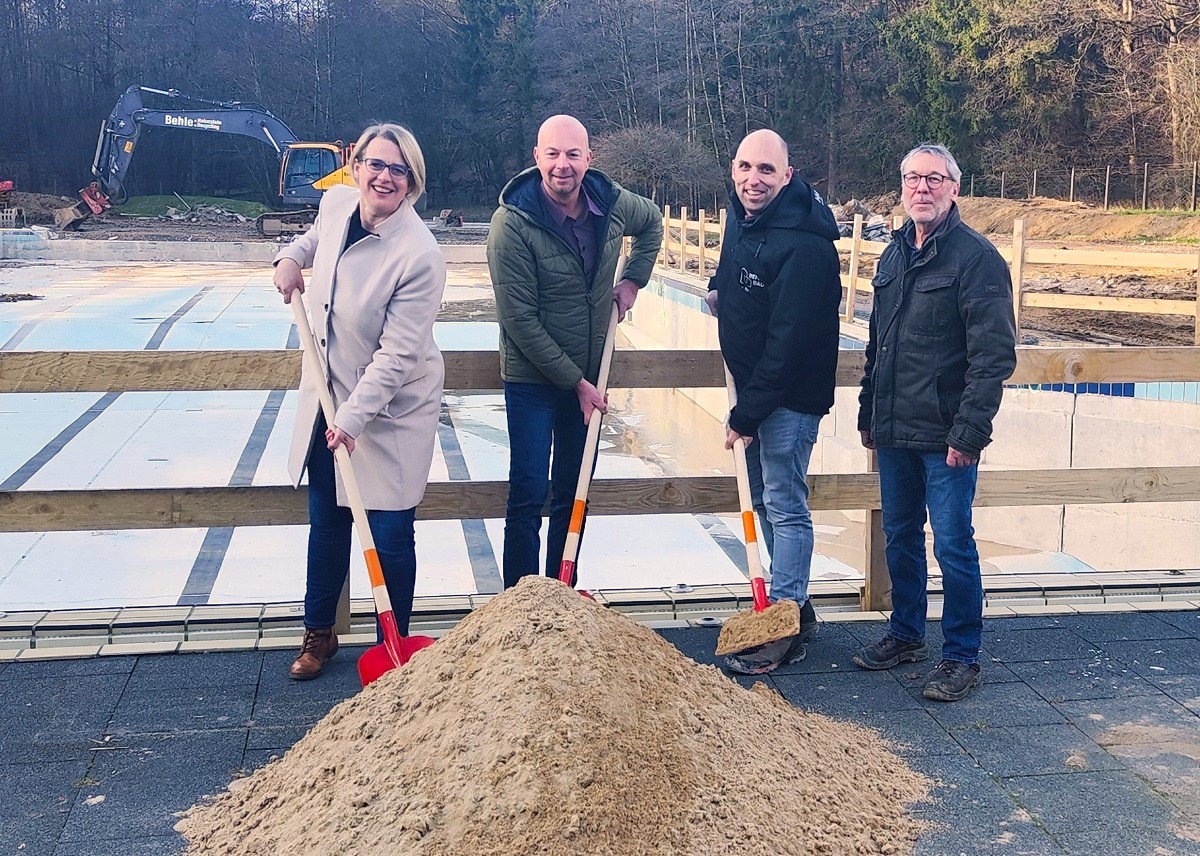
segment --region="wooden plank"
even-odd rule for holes
[[[239,390],[295,389],[299,384],[301,359],[300,351],[273,350],[184,351],[161,350],[157,351],[24,351],[0,352],[0,392],[63,392]]]
[[[207,391],[290,389],[298,385],[300,356],[298,351],[244,351],[0,352],[0,392]],[[1008,383],[1181,381],[1200,380],[1200,348],[1182,346],[1161,348],[1018,348],[1018,368]],[[705,388],[725,385],[719,350],[617,350],[614,356],[610,385],[616,388]],[[458,391],[500,389],[498,353],[490,351],[446,351],[446,388]],[[857,386],[866,355],[860,350],[840,351],[837,385]],[[859,290],[869,290],[869,284],[860,278]]]
[[[32,532],[282,525],[299,525],[307,522],[307,490],[281,486],[182,488],[0,492],[0,532]],[[1192,501],[1200,501],[1200,467],[1133,467],[1119,468],[984,471],[980,475],[975,505],[990,507]],[[589,497],[590,513],[605,515],[634,515],[699,512],[736,513],[738,506],[736,486],[732,476],[594,480]],[[501,518],[504,514],[507,481],[432,482],[418,511],[418,520]],[[853,473],[810,476],[812,510],[878,509],[880,505],[877,473]]]
[[[1018,366],[1008,383],[1016,384],[1099,382],[1190,381],[1200,380],[1200,348],[1180,346],[1163,348],[1099,348],[1083,347],[1075,349],[1017,348]]]
[[[1069,309],[1108,312],[1125,312],[1150,315],[1180,315],[1193,316],[1196,308],[1194,301],[1078,295],[1038,293],[1025,292],[1022,303],[1027,308]]]
[[[975,503],[979,507],[1002,507],[1067,504],[1071,505],[1155,502],[1200,501],[1200,467],[1121,467],[1036,470],[981,471]]]
[[[1194,254],[1184,253],[1129,252],[1106,250],[1082,250],[1047,248],[1027,248],[1026,253],[1027,264],[1084,266],[1095,267],[1120,267],[1138,269],[1194,270],[1198,261]]]
[[[1200,347],[1200,249],[1197,253],[1196,286],[1196,300],[1194,306],[1194,344]],[[1193,168],[1193,211],[1194,209],[1196,180],[1197,178],[1197,165],[1194,161]]]
[[[860,254],[876,256],[881,255],[884,250],[890,245],[886,242],[879,242],[862,240],[859,244],[859,248]],[[853,242],[852,238],[840,238],[835,241],[835,245],[839,252],[843,252],[850,253],[853,247]]]
[[[857,287],[859,280],[858,276],[862,238],[863,218],[861,214],[855,214],[852,229],[851,246],[848,264],[848,273],[844,276],[846,291],[846,303],[843,315],[843,320],[848,323],[854,320]]]
[[[1026,257],[1025,236],[1025,222],[1023,218],[1019,218],[1014,221],[1013,241],[1011,265],[1011,276],[1013,292],[1013,305],[1015,328],[1017,336],[1017,341],[1020,341],[1022,295]]]
[[[0,352],[0,392],[207,391],[293,389],[299,385],[300,351],[202,351],[62,352],[40,351],[36,352]],[[611,385],[618,388],[720,386],[724,384],[719,351],[617,351],[614,356]],[[495,390],[501,388],[497,351],[448,351],[444,352],[447,390]]]
[[[882,511],[877,507],[871,507],[865,512],[863,539],[864,583],[860,590],[860,608],[865,611],[879,611],[888,610],[892,608],[891,595],[892,587],[885,554],[886,537],[882,527]],[[878,479],[878,460],[876,451],[871,451],[868,457],[867,470],[873,476]]]

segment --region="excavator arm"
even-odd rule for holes
[[[233,101],[223,102],[186,96],[175,90],[162,90],[134,85],[124,92],[101,127],[92,169],[96,181],[79,192],[83,203],[56,212],[56,225],[61,229],[75,228],[90,215],[100,213],[115,204],[121,204],[126,200],[125,180],[139,137],[145,127],[183,128],[197,131],[248,136],[270,145],[282,161],[289,146],[297,142],[297,137],[286,124],[259,105]],[[180,109],[150,109],[143,104],[142,93],[148,93],[180,101]]]

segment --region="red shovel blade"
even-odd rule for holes
[[[564,558],[560,564],[559,581],[568,586],[571,586],[575,571],[575,562]],[[595,597],[588,591],[580,589],[579,594],[582,596],[595,601]]]
[[[405,665],[416,652],[433,644],[435,640],[431,637],[419,636],[401,636],[393,611],[388,610],[378,616],[384,639],[383,643],[371,647],[359,658],[358,667],[361,682],[364,687],[392,669]]]
[[[386,644],[378,644],[367,649],[358,659],[358,670],[361,682],[364,687],[371,683],[392,669],[405,665],[417,651],[434,644],[435,639],[424,636],[399,637],[398,663],[393,657]]]

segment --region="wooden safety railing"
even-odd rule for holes
[[[1028,246],[1023,219],[1014,220],[1012,246],[999,248],[1000,253],[1010,265],[1014,294],[1014,311],[1019,331],[1023,308],[1037,308],[1186,316],[1196,319],[1194,344],[1200,345],[1200,252],[1139,252],[1102,249],[1038,248]],[[1197,286],[1195,298],[1182,300],[1027,292],[1023,287],[1033,266],[1072,266],[1138,270],[1194,272]],[[715,221],[702,209],[695,220],[688,219],[688,208],[681,208],[679,218],[670,217],[670,206],[663,206],[664,237],[660,263],[668,269],[682,273],[692,273],[689,262],[697,262],[697,275],[706,276],[706,262],[711,261],[714,267],[719,259],[724,232],[725,210]],[[863,217],[856,214],[851,235],[836,242],[839,251],[848,255],[848,271],[841,277],[846,294],[843,321],[853,321],[856,294],[872,292],[871,279],[858,276],[864,256],[877,258],[889,244],[862,240]]]
[[[306,494],[286,486],[19,491],[0,492],[0,532],[288,525],[306,522]],[[0,393],[266,390],[293,389],[299,381],[300,354],[295,351],[110,351],[102,352],[0,352]],[[1126,467],[1120,468],[981,471],[976,505],[1007,506],[1157,502],[1200,500],[1200,467]],[[1019,349],[1013,384],[1200,380],[1200,347],[1138,348]],[[595,480],[589,497],[592,514],[651,514],[738,511],[738,496],[732,475]],[[720,387],[725,383],[719,351],[617,351],[609,384],[614,388]],[[508,484],[498,481],[432,483],[417,513],[420,519],[502,518]],[[880,501],[876,472],[811,475],[811,503],[813,510],[879,510]],[[500,388],[498,355],[493,352],[446,352],[446,387],[457,391]],[[879,609],[887,607],[891,591],[877,533],[867,532],[863,608]],[[863,369],[863,351],[842,351],[836,379],[840,386],[857,386]]]

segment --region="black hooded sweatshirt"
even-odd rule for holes
[[[839,235],[832,212],[811,186],[794,176],[761,214],[747,221],[741,201],[732,195],[718,270],[708,287],[718,291],[718,328],[722,353],[734,380],[739,400],[728,416],[730,428],[745,436],[755,435],[761,422],[780,406],[805,414],[824,415],[833,405],[839,340],[840,262],[834,242]]]

